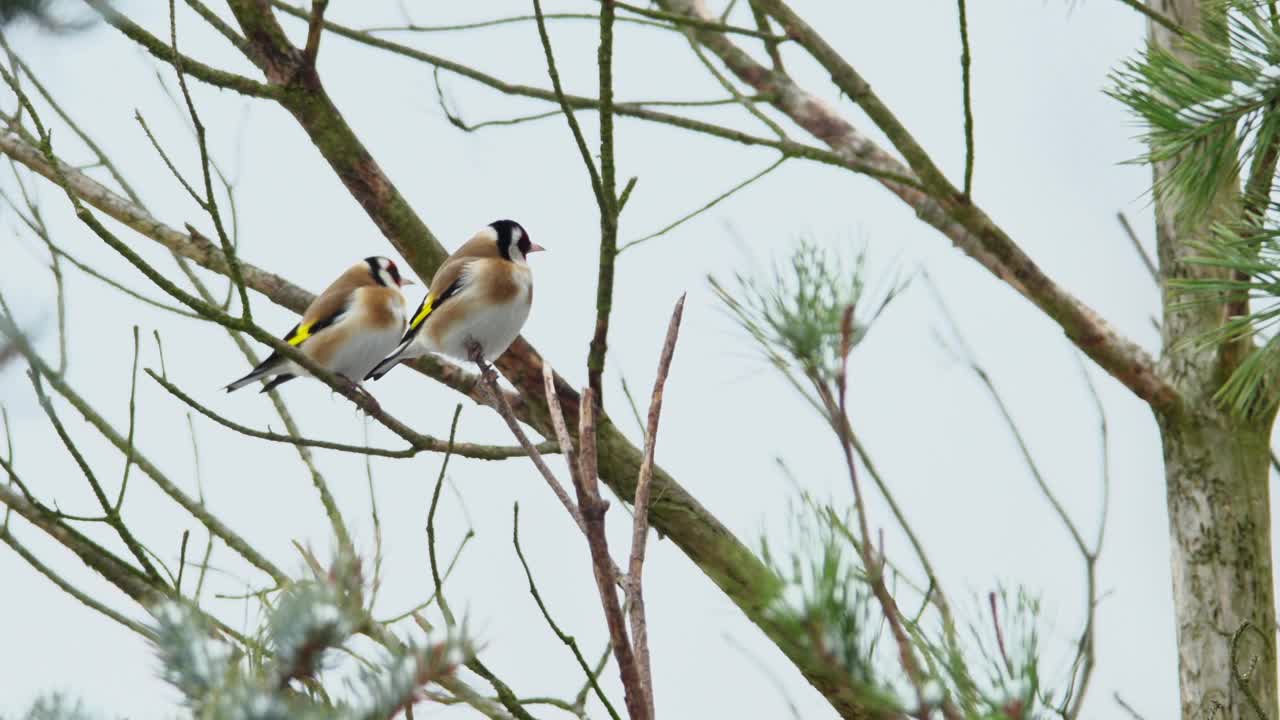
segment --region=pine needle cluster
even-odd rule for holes
[[[1039,604],[1026,592],[990,594],[991,618],[984,618],[980,602],[966,637],[956,629],[948,603],[931,583],[916,583],[884,556],[882,547],[865,554],[852,509],[818,501],[805,492],[793,515],[790,539],[785,545],[762,543],[763,557],[777,579],[777,589],[767,609],[774,624],[842,674],[845,684],[859,694],[859,703],[884,716],[936,716],[1006,720],[1045,717],[1061,713],[1072,697],[1072,688],[1054,693],[1040,684]],[[847,439],[847,417],[831,417],[843,407],[834,395],[844,388],[846,356],[864,340],[871,325],[906,284],[896,281],[873,303],[866,301],[867,256],[860,252],[851,263],[809,241],[801,241],[791,255],[760,276],[738,273],[733,290],[711,278],[711,284],[734,320],[751,337],[774,367]],[[900,663],[902,649],[887,636],[886,610],[875,597],[874,582],[884,581],[893,594],[896,615],[904,628],[911,653],[920,659],[918,671]],[[865,567],[865,557],[874,557],[878,568]]]
[[[1219,0],[1207,4],[1198,34],[1186,33],[1178,42],[1179,54],[1154,45],[1114,74],[1110,94],[1128,106],[1140,120],[1148,150],[1137,162],[1166,164],[1167,171],[1154,191],[1170,200],[1182,219],[1205,228],[1203,237],[1194,240],[1203,251],[1189,262],[1212,271],[1170,281],[1170,289],[1179,293],[1169,308],[1174,311],[1205,303],[1234,308],[1219,328],[1189,341],[1205,347],[1231,342],[1250,342],[1250,350],[1224,381],[1216,398],[1234,413],[1245,415],[1272,411],[1277,400],[1273,379],[1280,371],[1280,351],[1275,332],[1280,313],[1280,215],[1272,198],[1275,187],[1276,158],[1280,155],[1280,21],[1266,3],[1250,0]]]

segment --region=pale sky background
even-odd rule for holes
[[[742,540],[755,548],[764,532],[782,539],[796,490],[773,464],[782,457],[815,496],[850,503],[847,478],[830,433],[723,314],[705,282],[787,251],[802,236],[849,251],[866,241],[876,269],[928,270],[1009,402],[1052,486],[1090,536],[1101,507],[1097,421],[1071,347],[1057,327],[869,179],[813,163],[793,161],[727,202],[619,259],[606,391],[612,416],[632,439],[640,436],[622,401],[619,378],[647,394],[669,312],[681,291],[690,295],[666,399],[657,460]],[[1142,47],[1143,19],[1117,2],[982,0],[970,3],[977,147],[975,198],[1049,274],[1150,351],[1159,343],[1148,318],[1159,297],[1113,216],[1125,209],[1147,247],[1154,245],[1145,167],[1122,164],[1140,153],[1135,124],[1104,92],[1110,71]],[[1043,598],[1046,684],[1061,685],[1084,613],[1081,558],[1033,484],[988,396],[934,341],[941,320],[930,294],[919,284],[893,305],[853,357],[853,418],[967,616],[986,626],[985,594],[999,586],[1024,586]],[[391,178],[448,248],[499,216],[517,219],[551,252],[533,257],[538,299],[524,333],[572,384],[581,385],[593,319],[598,218],[585,173],[562,118],[465,135],[450,125],[437,105],[429,66],[325,36],[319,67],[335,102]],[[439,518],[440,552],[449,556],[469,525],[477,531],[447,589],[485,644],[484,658],[520,695],[573,695],[582,680],[571,657],[540,619],[511,546],[511,503],[520,501],[525,550],[553,615],[594,656],[606,635],[583,541],[526,459],[494,463],[456,459],[448,471],[466,506],[448,492]],[[1113,482],[1108,538],[1100,563],[1099,664],[1086,717],[1122,717],[1115,691],[1150,719],[1174,715],[1177,701],[1167,530],[1158,434],[1146,406],[1092,365],[1111,427]],[[316,292],[359,257],[393,252],[286,111],[192,82],[213,153],[237,180],[243,258]],[[781,686],[806,718],[836,717],[828,704],[671,542],[654,540],[645,573],[657,706],[663,717],[780,717],[789,714]],[[156,677],[157,664],[145,642],[62,593],[6,548],[0,556],[0,713],[17,711],[41,691],[68,689],[108,716],[173,717],[178,695]],[[174,76],[108,26],[58,38],[21,26],[8,33],[16,49],[118,163],[158,217],[178,228],[188,220],[212,235],[211,224],[170,177],[132,116],[139,109],[188,177],[197,178],[195,144],[155,78]],[[948,0],[884,2],[796,2],[797,9],[855,65],[956,182],[963,172],[956,5]],[[126,426],[132,324],[144,333],[143,367],[159,367],[151,331],[162,333],[169,377],[213,409],[248,425],[280,427],[265,396],[217,390],[247,366],[221,329],[145,307],[67,266],[72,381],[111,421]],[[302,569],[291,540],[328,548],[329,530],[307,473],[291,447],[250,440],[199,418],[195,422],[207,502],[222,519],[284,569]],[[771,152],[620,118],[617,131],[619,178],[641,178],[620,225],[623,240],[649,234],[772,162]],[[431,591],[423,527],[440,456],[373,462],[387,558],[377,615],[390,616],[418,603]],[[73,512],[94,513],[89,489],[43,416],[19,362],[0,371],[0,396],[13,424],[17,467],[42,496]],[[619,100],[724,97],[680,37],[624,25],[617,38]],[[516,82],[548,86],[535,26],[526,23],[459,34],[398,37]],[[53,358],[53,287],[42,246],[4,212],[0,288],[26,326],[45,329],[39,348]],[[184,407],[144,376],[139,380],[138,446],[191,493],[196,483]],[[135,471],[123,512],[129,523],[172,565],[185,528],[196,555],[205,546],[203,529]],[[422,432],[444,436],[457,397],[442,387],[402,369],[372,387],[384,407]],[[61,193],[42,181],[37,186],[57,242],[91,265],[156,298],[160,292],[74,220]],[[294,382],[282,388],[307,436],[361,443],[363,421],[350,405],[313,382]],[[374,547],[362,457],[320,452],[320,461],[361,549]],[[571,21],[552,28],[562,72],[571,91],[595,93],[595,25]],[[444,88],[470,123],[550,109],[443,74]],[[141,618],[133,604],[27,524],[14,520],[15,533],[51,565],[117,608]],[[225,42],[180,6],[180,45],[192,56],[257,77]],[[527,2],[413,3],[415,22],[429,24],[527,13]],[[57,406],[98,473],[114,489],[123,461],[69,407]],[[263,585],[264,578],[219,544],[209,589],[228,594]],[[332,2],[329,17],[362,27],[398,22],[397,2]],[[467,441],[512,442],[497,416],[467,400],[458,434]],[[872,126],[856,108],[834,96],[823,72],[795,55],[788,66],[803,85],[824,94],[865,131]],[[158,35],[168,32],[164,2],[133,0],[120,5]],[[254,315],[267,328],[287,330],[291,315],[255,294]],[[877,501],[871,523],[887,528],[889,554],[905,560],[909,550]],[[178,274],[155,243],[127,232],[122,236],[160,267]],[[766,135],[769,131],[737,109],[702,113]],[[206,604],[234,624],[245,623],[243,602],[211,599]],[[617,506],[610,514],[615,552],[625,549],[630,526]],[[65,129],[54,136],[59,152],[86,158]],[[369,442],[396,448],[397,440],[374,425]],[[469,709],[433,709],[420,716],[470,717]],[[619,708],[622,696],[612,665],[604,677]],[[564,2],[547,9],[592,11],[594,3]],[[595,138],[595,117],[583,112],[584,129]],[[281,20],[301,43],[302,24]]]

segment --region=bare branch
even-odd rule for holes
[[[609,323],[613,301],[614,272],[618,248],[617,244],[619,205],[616,188],[616,172],[614,150],[613,46],[615,0],[601,0],[601,13],[599,27],[600,41],[597,56],[599,74],[598,91],[600,99],[599,116],[600,156],[600,190],[597,194],[601,231],[596,300],[596,320],[593,336],[590,342],[587,361],[589,384],[599,401],[603,403],[603,373],[607,351]],[[569,106],[562,101],[562,108],[569,113]]]
[[[517,447],[489,446],[470,443],[453,443],[426,436],[421,437],[427,442],[416,444],[401,450],[386,449],[304,438],[291,434],[284,435],[267,431],[256,430],[236,423],[221,416],[192,398],[177,387],[152,370],[146,369],[146,373],[167,391],[202,415],[227,428],[248,436],[271,441],[372,456],[394,458],[408,458],[423,452],[449,452],[464,457],[487,460],[497,460],[525,456],[524,448]],[[541,453],[549,454],[560,452],[557,443],[545,442],[536,446]]]
[[[569,647],[580,667],[586,676],[586,688],[593,690],[613,720],[620,720],[618,714],[597,682],[599,671],[591,669],[579,649],[574,637],[568,635],[559,627],[551,616],[537,588],[520,544],[519,537],[519,507],[518,503],[513,506],[513,544],[529,585],[529,590],[545,620],[559,640]],[[584,692],[571,707],[580,709],[586,696]]]
[[[0,526],[0,539],[18,554],[26,562],[56,585],[60,589],[86,606],[93,609],[147,639],[151,639],[155,636],[150,629],[128,618],[90,596],[62,577],[42,562],[28,549],[14,537],[11,530],[4,526]],[[6,508],[12,508],[6,501]]]
[[[1172,408],[1178,401],[1178,393],[1156,368],[1155,363],[1141,347],[1120,335],[1095,312],[1052,281],[998,225],[976,206],[956,200],[960,195],[886,106],[880,103],[861,76],[780,0],[758,0],[831,74],[841,89],[862,106],[908,160],[912,170],[908,170],[816,96],[799,87],[789,76],[764,68],[721,33],[700,31],[697,38],[723,61],[732,72],[759,92],[772,94],[774,106],[841,155],[879,169],[882,184],[913,208],[919,217],[937,229],[1003,281],[1028,298],[1053,319],[1088,356],[1155,408]],[[701,18],[702,5],[694,0],[659,0],[665,9]],[[884,173],[910,176],[917,172],[928,193],[884,177]]]
[[[730,188],[702,206],[691,212],[682,216],[673,222],[657,231],[625,243],[618,250],[619,254],[632,247],[662,236],[691,219],[711,209],[724,200],[772,172],[785,162],[789,158],[784,155],[764,169]]]
[[[159,59],[179,65],[182,72],[188,73],[205,83],[231,90],[250,97],[275,98],[279,92],[269,85],[232,73],[218,69],[177,53],[169,46],[115,9],[105,0],[84,0],[110,24]]]
[[[650,109],[645,106],[685,104],[673,102],[638,101],[614,104],[616,114],[664,124],[744,144],[773,148],[790,157],[802,157],[827,164],[843,167],[870,176],[892,181],[904,187],[922,190],[920,182],[899,164],[895,170],[886,165],[863,162],[858,158],[847,153],[839,153],[793,141],[759,137],[727,127]],[[507,82],[463,64],[326,20],[324,24],[326,30],[368,46],[413,59],[470,79],[509,95],[527,97],[558,103],[560,99],[554,91]],[[599,109],[599,99],[565,94],[563,99],[575,109]],[[307,13],[277,2],[283,12],[305,19]],[[772,92],[754,95],[757,100],[777,101]]]
[[[961,62],[966,156],[964,179],[964,198],[969,199],[972,195],[972,182],[974,162],[974,139],[970,76],[971,56],[965,0],[957,0],[958,4],[959,27],[962,44]]]
[[[651,717],[649,700],[646,686],[634,655],[616,590],[618,578],[609,554],[604,521],[605,512],[610,504],[599,495],[597,478],[596,432],[592,391],[589,387],[583,389],[579,417],[579,472],[575,477],[575,488],[586,525],[586,532],[593,565],[593,571],[624,689],[624,698],[631,720],[646,720]]]
[[[587,146],[585,138],[571,106],[567,101],[561,83],[549,37],[546,29],[544,17],[539,0],[533,0],[539,34],[546,59],[548,75],[552,82],[554,93],[569,126],[589,175],[590,182],[598,204],[602,208],[606,207],[601,178]]]
[[[585,533],[586,527],[579,509],[572,501],[546,464],[537,448],[533,445],[520,427],[513,413],[506,403],[498,388],[494,370],[483,360],[478,344],[473,350],[473,360],[480,369],[483,384],[490,394],[495,408],[506,422],[509,428],[553,492],[581,530]],[[571,454],[571,448],[564,451]]]
[[[1155,264],[1139,240],[1136,233],[1123,212],[1117,212],[1117,218],[1131,243],[1151,277],[1154,284],[1158,287],[1160,283],[1160,276]]]
[[[655,382],[650,401],[645,436],[644,457],[640,469],[633,503],[634,513],[631,551],[626,583],[632,641],[651,717],[655,716],[654,699],[642,579],[648,532],[648,509],[657,433],[663,398],[663,391],[673,357],[683,312],[686,295],[682,294],[674,309],[659,360]]]
[[[303,65],[314,69],[318,53],[320,40],[323,30],[323,16],[328,4],[328,0],[312,0],[307,37],[303,53]]]
[[[155,482],[158,487],[191,514],[215,535],[250,563],[269,575],[278,583],[287,582],[287,575],[259,553],[242,538],[206,510],[202,503],[190,497],[166,476],[139,451],[134,449],[134,462],[138,468]],[[20,335],[11,335],[10,339],[25,359],[42,377],[45,382],[65,399],[105,438],[122,453],[128,452],[128,441],[108,423],[78,394],[35,353],[25,338]]]
[[[63,445],[75,461],[90,486],[104,513],[104,521],[114,529],[149,578],[156,583],[160,582],[160,575],[147,556],[142,545],[127,526],[118,512],[118,506],[113,508],[96,476],[58,417],[40,382],[40,373],[34,368],[28,373],[40,405],[53,426]],[[126,442],[124,451],[127,457],[132,458],[134,451],[132,436]]]

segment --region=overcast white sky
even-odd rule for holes
[[[670,309],[681,291],[690,295],[667,396],[658,459],[695,497],[752,547],[766,531],[781,537],[796,490],[773,464],[782,457],[816,496],[850,502],[841,459],[819,420],[757,356],[720,310],[706,283],[788,250],[802,236],[849,251],[865,241],[876,269],[928,270],[1009,402],[1052,486],[1089,535],[1099,519],[1098,424],[1072,349],[1056,327],[870,180],[816,164],[794,161],[697,219],[620,257],[607,375],[608,406],[621,428],[637,439],[618,382],[648,389]],[[1140,48],[1146,31],[1140,17],[1117,2],[971,2],[978,201],[1051,275],[1151,351],[1157,293],[1113,217],[1126,210],[1148,248],[1153,240],[1145,167],[1121,164],[1141,152],[1130,116],[1103,92],[1110,71]],[[918,285],[892,306],[853,358],[853,418],[968,617],[987,622],[980,598],[997,587],[1022,585],[1043,597],[1047,680],[1060,681],[1083,616],[1081,560],[1025,470],[990,400],[933,338],[941,320],[929,294]],[[336,104],[428,225],[451,249],[493,218],[517,218],[549,252],[533,257],[538,299],[524,333],[571,383],[582,384],[594,310],[598,218],[583,167],[562,119],[461,134],[437,107],[429,67],[326,36],[319,67]],[[512,503],[521,502],[524,545],[548,606],[591,655],[606,637],[583,541],[526,460],[455,461],[448,472],[462,499],[449,494],[439,520],[442,552],[449,554],[470,525],[476,532],[448,589],[486,644],[483,657],[521,695],[574,694],[580,675],[530,600],[510,540]],[[1113,486],[1108,539],[1100,565],[1099,665],[1086,716],[1122,718],[1115,691],[1149,718],[1173,716],[1177,695],[1164,494],[1157,429],[1142,403],[1092,366],[1111,423]],[[194,84],[214,156],[237,180],[243,257],[316,292],[354,259],[393,252],[284,110]],[[835,717],[824,700],[671,542],[653,542],[646,577],[657,704],[663,716],[786,716],[788,694],[805,718]],[[42,690],[68,689],[111,716],[170,718],[177,700],[143,641],[64,595],[5,548],[0,553],[0,712],[14,712]],[[212,229],[152,151],[132,115],[139,110],[190,178],[198,171],[191,137],[155,77],[172,75],[107,26],[56,38],[19,26],[8,34],[16,49],[118,163],[161,220]],[[865,76],[951,177],[960,179],[964,163],[955,3],[942,0],[795,3],[797,7]],[[126,423],[132,324],[146,337],[142,366],[159,366],[151,331],[162,333],[169,376],[218,412],[254,426],[279,425],[266,397],[217,391],[246,367],[222,330],[142,306],[67,267],[72,381],[110,420]],[[210,508],[284,568],[302,567],[291,540],[327,548],[329,527],[293,448],[258,443],[197,418],[202,481]],[[617,130],[619,176],[641,178],[622,220],[623,240],[649,234],[774,161],[771,153],[622,119]],[[438,456],[411,460],[373,462],[387,558],[378,615],[397,614],[430,594],[423,531]],[[92,496],[37,406],[22,366],[0,370],[0,396],[12,422],[18,468],[39,492],[71,512],[93,513]],[[619,100],[723,97],[682,39],[653,29],[623,27],[617,39]],[[519,83],[548,84],[533,24],[405,39]],[[0,288],[27,326],[45,329],[41,349],[52,354],[53,287],[41,246],[4,212]],[[195,477],[184,407],[143,376],[137,441],[146,455],[193,493]],[[202,551],[204,531],[137,472],[123,511],[130,524],[171,564],[185,528]],[[422,432],[445,435],[456,396],[412,373],[399,370],[372,388],[384,406]],[[154,297],[161,294],[71,217],[64,198],[43,183],[38,190],[57,242],[81,259]],[[283,389],[307,435],[361,443],[363,419],[313,382],[294,382]],[[362,458],[322,452],[321,464],[362,550],[374,547]],[[562,75],[572,91],[594,93],[594,25],[571,21],[553,26]],[[548,109],[444,74],[445,91],[470,123]],[[55,568],[135,617],[132,604],[24,522],[14,531]],[[192,14],[180,9],[180,43],[190,55],[252,75],[254,70]],[[459,11],[439,2],[414,11],[415,22],[429,24],[527,13],[527,2],[493,2]],[[113,487],[123,462],[69,408],[58,405],[92,463]],[[231,594],[265,579],[217,545],[210,589]],[[398,22],[397,2],[332,2],[331,18],[361,26]],[[468,441],[511,442],[495,416],[467,401],[459,434]],[[824,93],[864,130],[871,123],[828,90],[823,73],[797,56],[788,65],[803,84]],[[123,1],[119,5],[159,35],[167,31],[163,2]],[[283,332],[292,322],[289,314],[255,295],[254,317]],[[208,603],[232,623],[245,623],[243,602],[213,599]],[[163,268],[173,268],[150,240],[125,238]],[[614,506],[614,548],[626,548],[626,515]],[[739,111],[704,113],[767,134]],[[890,527],[888,551],[905,558],[907,547]],[[391,435],[371,426],[370,443],[396,447]],[[594,3],[564,2],[548,9],[592,11]],[[434,709],[428,716],[468,717],[468,709]],[[872,523],[889,528],[885,507],[876,503]],[[54,137],[62,152],[77,149],[64,130]],[[595,117],[581,115],[588,137],[595,137]],[[611,667],[607,686],[622,699]]]

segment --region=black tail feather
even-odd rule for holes
[[[283,360],[277,353],[273,353],[249,373],[224,387],[227,392],[232,392],[251,383],[256,380],[261,379],[270,375],[272,371],[278,367]]]
[[[288,381],[295,379],[295,375],[286,373],[277,376],[265,384],[260,391],[260,393],[265,393]]]
[[[397,365],[402,360],[398,357],[394,355],[383,360],[368,373],[363,380],[378,380]]]

